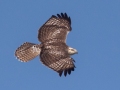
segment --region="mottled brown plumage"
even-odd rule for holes
[[[27,62],[32,59],[39,55],[41,50],[40,47],[41,49],[41,45],[38,45],[33,43],[25,42],[24,44],[17,48],[16,52],[15,53],[15,57],[16,55],[18,59],[23,62]]]
[[[66,13],[60,13],[62,14],[57,14],[57,16],[52,15],[50,19],[44,24],[42,26],[38,31],[38,39],[41,43],[40,45],[27,42],[22,45],[16,50],[15,55],[17,58],[24,62],[26,62],[34,58],[39,55],[40,57],[41,62],[45,65],[57,72],[58,72],[61,77],[63,71],[65,76],[68,74],[72,74],[71,73],[72,70],[73,72],[75,67],[73,58],[70,57],[70,55],[75,54],[77,52],[76,50],[72,48],[67,46],[66,43],[66,38],[69,31],[71,31],[71,21],[70,17],[68,17]]]

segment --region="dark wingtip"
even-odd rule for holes
[[[54,15],[52,15],[52,17],[57,17]]]
[[[72,68],[70,68],[66,70],[62,71],[60,71],[58,72],[60,77],[61,77],[63,72],[64,72],[64,76],[66,77],[68,73],[70,75],[72,70],[73,72],[75,67]]]
[[[51,16],[54,17],[62,18],[66,19],[71,25],[71,18],[66,14],[68,13],[60,13],[62,14],[57,14],[57,16],[53,15]]]
[[[64,71],[64,75],[66,78],[67,72],[67,70]]]
[[[62,76],[63,71],[60,71],[58,72],[60,77]]]
[[[70,75],[71,74],[71,70],[68,70],[68,74]]]
[[[66,19],[71,25],[71,18],[66,14],[68,13],[59,13],[61,14],[53,15],[52,16],[52,17],[59,18],[63,18]]]
[[[61,18],[61,15],[57,14],[58,17]]]

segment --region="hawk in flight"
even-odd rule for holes
[[[23,62],[27,62],[31,60],[37,56],[41,57],[40,58],[40,61],[46,66],[50,68],[59,73],[59,76],[61,76],[64,71],[64,76],[68,75],[66,74],[71,74],[71,71],[74,71],[75,66],[74,63],[75,62],[73,58],[71,58],[71,54],[72,55],[77,53],[77,50],[66,45],[66,39],[67,35],[71,30],[71,20],[66,13],[60,13],[62,14],[53,15],[48,19],[38,31],[38,40],[42,43],[40,44],[36,44],[28,42],[23,43],[20,47],[19,46],[15,52],[15,56],[18,57],[16,58]]]

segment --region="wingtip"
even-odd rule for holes
[[[58,72],[60,77],[62,76],[63,71],[60,71]]]
[[[54,15],[51,16],[56,18],[56,16]]]
[[[68,73],[70,75],[72,70],[73,72],[75,67],[72,68],[62,71],[60,71],[58,72],[60,77],[61,77],[63,72],[64,72],[64,76],[66,77]]]
[[[57,18],[63,18],[66,19],[71,25],[71,20],[70,16],[68,16],[66,12],[64,13],[60,12],[62,13],[56,15],[52,15],[52,17]]]

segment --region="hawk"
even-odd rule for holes
[[[73,48],[66,45],[66,39],[67,35],[71,30],[71,18],[65,13],[60,13],[62,14],[53,15],[42,25],[38,31],[38,40],[42,43],[40,44],[36,44],[28,42],[23,43],[20,47],[19,46],[15,52],[15,56],[18,57],[16,58],[23,62],[27,62],[31,60],[37,56],[41,57],[40,58],[40,61],[46,66],[50,68],[59,73],[59,76],[61,76],[64,71],[64,76],[68,75],[66,74],[71,74],[71,71],[74,71],[75,66],[74,63],[75,62],[73,58],[70,56],[77,53],[77,50]]]

